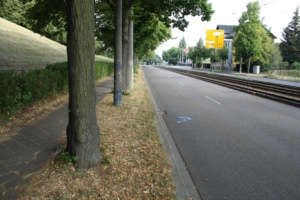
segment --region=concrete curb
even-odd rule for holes
[[[169,160],[172,166],[172,176],[176,187],[175,194],[177,199],[180,200],[192,199],[195,200],[201,200],[196,188],[189,173],[173,139],[165,122],[163,118],[164,113],[160,110],[152,93],[149,86],[146,78],[143,71],[145,83],[152,103],[154,107],[155,113],[155,117],[158,123],[158,133],[163,144],[164,148],[166,152],[169,157]]]

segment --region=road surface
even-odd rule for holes
[[[160,109],[164,114],[164,118],[180,153],[183,158],[200,195],[205,200],[231,199],[229,200],[252,199],[274,200],[279,199],[300,199],[300,109],[298,108],[212,84],[171,72],[144,65],[143,70],[149,86]]]

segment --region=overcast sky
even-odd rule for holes
[[[205,43],[206,33],[206,29],[215,29],[219,25],[238,25],[238,20],[243,12],[247,10],[246,5],[252,0],[228,0],[224,1],[220,0],[208,0],[212,5],[215,12],[212,17],[210,22],[202,22],[200,17],[193,17],[189,16],[185,18],[189,21],[189,26],[183,32],[178,29],[172,29],[172,37],[177,39],[171,39],[166,42],[161,44],[155,51],[161,58],[162,51],[170,49],[172,47],[178,47],[180,39],[184,36],[188,46],[195,46],[197,42],[201,37]],[[292,19],[294,13],[296,9],[300,4],[300,0],[259,0],[260,6],[261,6],[260,13],[260,18],[263,19],[264,17],[263,23],[267,25],[268,28],[271,28],[271,32],[278,38],[274,42],[280,42],[281,34],[283,30],[288,24]]]

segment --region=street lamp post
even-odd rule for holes
[[[232,39],[225,39],[223,40],[229,42],[228,53],[228,72],[231,72],[232,58]]]

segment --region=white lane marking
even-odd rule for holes
[[[184,86],[185,86],[183,83],[177,82],[179,85]]]
[[[223,105],[221,103],[207,96],[203,96],[206,98],[220,105]]]

